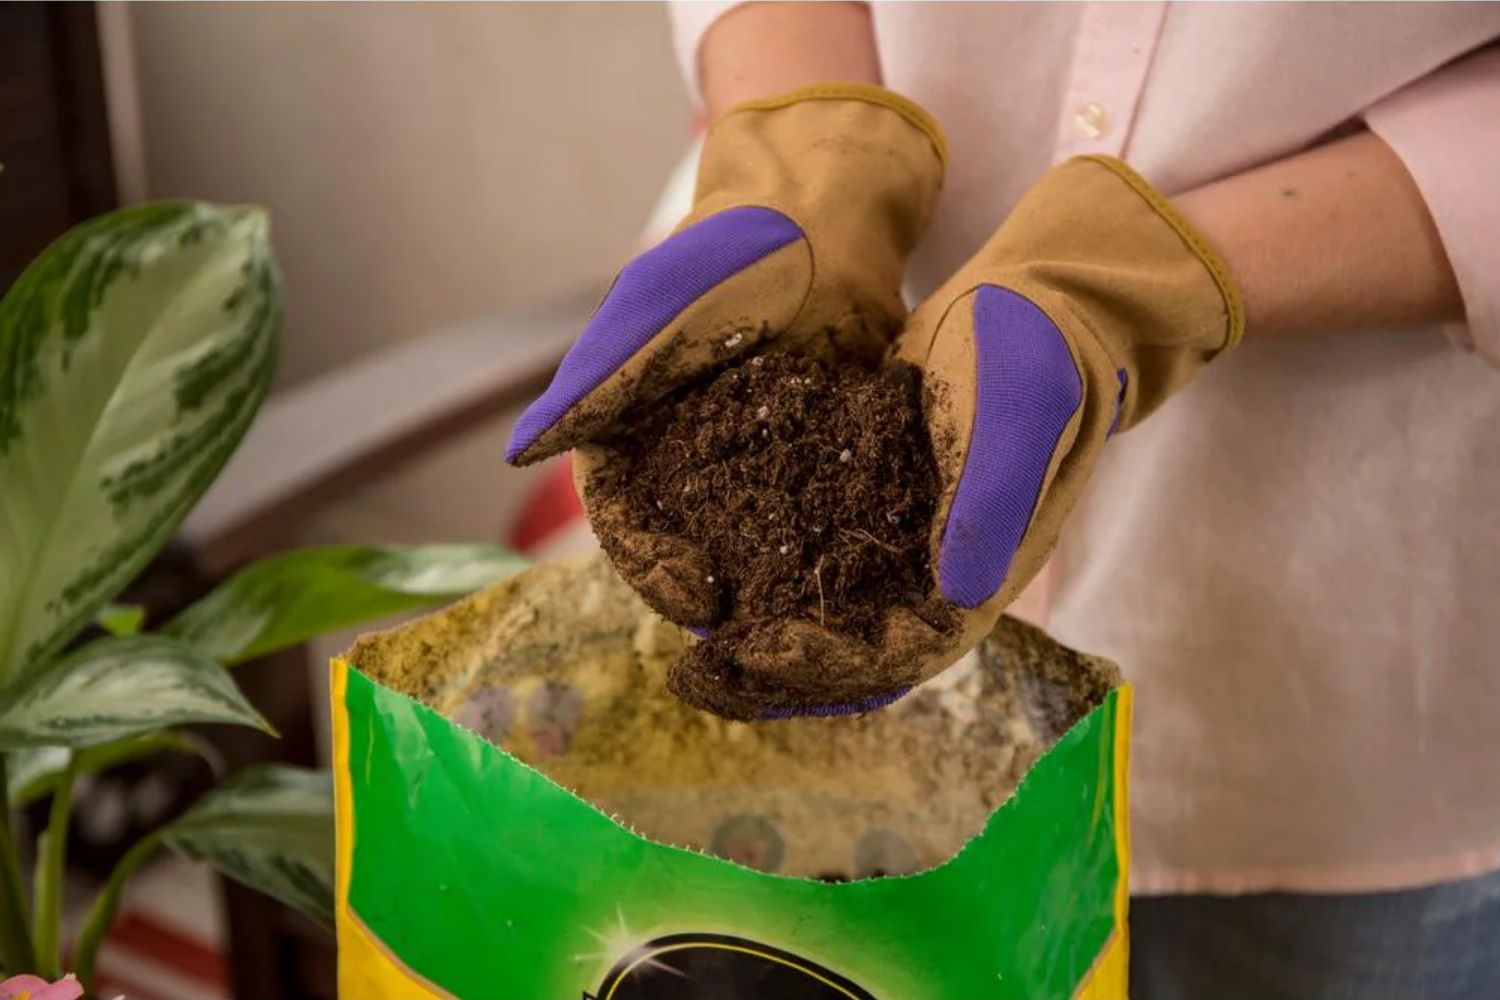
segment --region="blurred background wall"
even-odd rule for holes
[[[128,7],[138,87],[146,194],[153,198],[179,195],[265,203],[272,211],[277,251],[285,271],[287,320],[281,378],[291,383],[337,365],[347,354],[605,277],[621,264],[687,140],[688,110],[660,4],[303,4],[195,5],[148,3]]]
[[[102,6],[103,41],[123,198],[184,196],[265,204],[271,213],[275,246],[284,271],[286,318],[279,386],[286,387],[327,372],[362,352],[583,287],[601,288],[630,252],[669,174],[689,146],[690,113],[661,4],[295,4],[205,5],[147,3]],[[497,539],[533,476],[505,470],[500,461],[507,428],[498,424],[439,450],[333,511],[333,534],[370,540]]]

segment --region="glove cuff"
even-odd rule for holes
[[[774,110],[805,101],[820,100],[857,100],[892,110],[925,135],[931,143],[941,166],[945,171],[948,159],[948,146],[945,134],[936,120],[917,103],[894,91],[872,84],[852,82],[827,82],[798,88],[779,95],[742,102],[727,111],[725,117],[742,111]]]
[[[1133,189],[1180,237],[1211,275],[1223,299],[1227,316],[1227,328],[1224,342],[1218,353],[1226,351],[1238,345],[1244,335],[1245,313],[1241,292],[1226,262],[1206,238],[1168,200],[1165,196],[1122,160],[1104,155],[1091,155],[1078,158],[1095,162],[1111,171]]]
[[[1114,398],[1123,382],[1118,428],[1123,430],[1142,420],[1210,361],[1242,340],[1245,324],[1244,301],[1228,267],[1206,238],[1142,177],[1116,158],[1091,156],[1072,159],[1050,170],[1027,192],[995,235],[935,298],[946,303],[983,283],[1013,289],[1042,306],[1080,352],[1095,344],[1111,362],[1091,391]]]

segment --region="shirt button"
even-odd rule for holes
[[[1106,108],[1098,102],[1089,102],[1078,108],[1074,116],[1074,124],[1083,135],[1090,139],[1100,139],[1108,135],[1111,123]]]

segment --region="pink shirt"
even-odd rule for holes
[[[1085,151],[1120,155],[1170,195],[1290,154],[1363,121],[1401,156],[1434,216],[1464,297],[1467,322],[1449,330],[1396,330],[1246,345],[1214,366],[1146,423],[1113,441],[1051,567],[1049,627],[1062,641],[1115,658],[1138,685],[1132,800],[1138,891],[1362,890],[1423,883],[1500,867],[1500,503],[1500,379],[1472,353],[1500,364],[1500,50],[1500,4],[930,4],[880,3],[871,7],[885,81],[934,112],[951,140],[951,167],[931,232],[911,264],[912,291],[924,295],[978,247],[1024,190],[1051,164]],[[701,31],[730,4],[676,4],[677,44],[690,76]]]

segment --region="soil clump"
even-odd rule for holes
[[[741,360],[675,392],[626,424],[606,445],[610,456],[586,486],[601,544],[628,579],[654,578],[641,592],[658,611],[677,624],[709,631],[713,637],[688,654],[708,675],[734,685],[736,656],[743,644],[755,642],[759,626],[799,619],[865,643],[877,645],[889,610],[906,607],[941,632],[954,627],[954,612],[934,594],[928,540],[941,487],[921,410],[921,374],[908,364],[873,370],[784,353],[768,353]],[[798,679],[797,690],[817,691],[816,677]],[[696,703],[714,701],[697,691]]]

